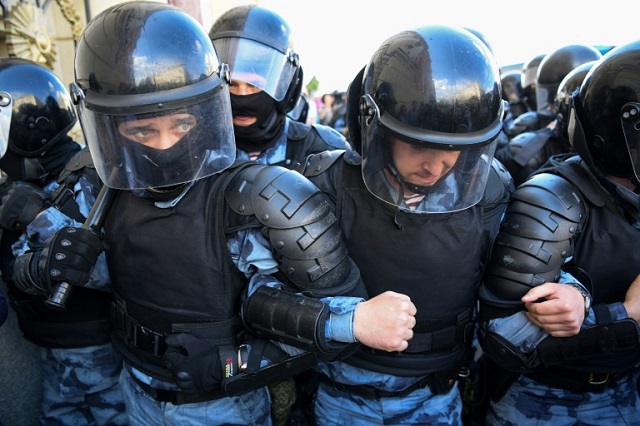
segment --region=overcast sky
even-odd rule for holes
[[[427,24],[448,24],[474,28],[484,34],[492,46],[498,63],[502,65],[524,62],[541,53],[546,53],[567,44],[586,44],[617,45],[640,38],[639,21],[640,6],[632,1],[622,0],[607,0],[588,6],[584,0],[398,0],[261,0],[259,4],[275,11],[288,21],[292,29],[296,51],[299,53],[305,74],[305,84],[315,75],[320,83],[319,94],[339,90],[346,90],[353,77],[368,61],[379,45],[390,36],[400,31]]]

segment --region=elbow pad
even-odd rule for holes
[[[309,291],[331,289],[343,283],[350,274],[351,264],[347,255],[347,250],[330,200],[312,183],[299,173],[279,166],[257,166],[248,168],[237,175],[228,187],[224,197],[232,210],[241,215],[254,215],[265,228],[280,269],[289,280],[302,291]]]
[[[558,282],[562,266],[573,253],[572,238],[579,230],[585,218],[586,210],[581,195],[573,185],[563,178],[552,174],[543,173],[534,176],[526,182],[519,186],[513,195],[500,227],[484,277],[484,286],[481,293],[484,302],[494,304],[519,302],[522,296],[532,288],[547,282]]]
[[[347,353],[352,353],[351,349],[359,344],[355,343],[348,344],[326,340],[325,325],[329,317],[329,309],[322,301],[274,288],[264,286],[259,288],[244,302],[242,316],[246,326],[258,336],[279,341],[314,353],[322,360],[333,360]]]

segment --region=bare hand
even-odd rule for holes
[[[584,320],[584,312],[585,306],[584,298],[578,290],[570,285],[549,282],[532,289],[521,299],[525,304],[527,310],[526,315],[529,320],[552,336],[557,337],[566,337],[578,334],[581,326]],[[545,299],[541,302],[535,302],[540,299]]]
[[[626,310],[629,317],[637,321],[635,322],[640,322],[640,275],[638,275],[631,284],[627,291],[625,295],[625,299],[623,304]]]
[[[354,314],[354,335],[359,342],[369,347],[390,352],[395,351],[404,351],[408,346],[408,342],[413,336],[413,328],[416,323],[415,316],[417,309],[408,296],[403,294],[387,291],[373,298],[358,304]]]

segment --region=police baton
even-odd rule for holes
[[[96,234],[98,234],[111,204],[115,197],[117,190],[106,185],[103,185],[97,197],[93,206],[81,228],[89,230]],[[72,289],[72,285],[66,282],[62,282],[55,287],[49,297],[44,303],[49,307],[58,310],[62,310],[66,308],[66,301],[70,294]]]

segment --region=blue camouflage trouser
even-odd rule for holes
[[[123,368],[120,379],[120,384],[126,403],[131,426],[183,425],[250,425],[271,426],[269,393],[266,387],[238,396],[197,403],[177,405],[167,402],[158,402],[149,395],[137,385],[126,368]]]
[[[550,387],[522,376],[510,387],[500,401],[491,404],[486,420],[487,425],[552,425],[556,426],[569,425],[601,425],[605,426],[626,425],[640,425],[640,401],[638,393],[638,381],[640,373],[635,371],[615,383],[600,393],[575,393],[562,389]]]
[[[419,389],[403,397],[387,397],[376,399],[370,399],[340,391],[325,383],[320,382],[315,401],[314,409],[317,425],[355,426],[386,425],[462,425],[461,414],[462,405],[458,387],[454,386],[448,393],[440,395],[433,395],[429,388]]]
[[[122,365],[121,357],[110,344],[82,348],[64,349],[49,349],[41,348],[41,363],[43,370],[43,390],[42,413],[40,421],[41,425],[62,425],[66,426],[83,425],[128,425],[128,420],[122,395],[118,385],[119,376]]]

